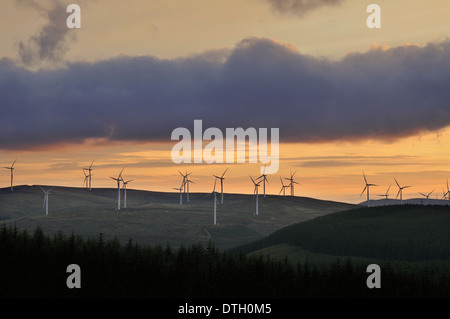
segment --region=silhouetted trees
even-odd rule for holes
[[[355,298],[450,298],[450,276],[448,264],[436,262],[420,266],[406,263],[382,263],[382,289],[368,289],[366,285],[366,265],[346,259],[319,266],[305,262],[294,265],[287,260],[276,261],[266,256],[249,257],[243,253],[220,252],[213,244],[184,246],[176,250],[168,246],[142,246],[130,240],[123,246],[117,238],[105,242],[102,234],[93,239],[84,239],[74,234],[68,236],[58,233],[53,236],[45,235],[41,228],[36,228],[32,233],[3,225],[0,229],[0,298],[151,298],[155,299],[176,298],[180,299],[205,298]],[[69,289],[66,285],[68,264],[78,264],[81,269],[81,289]]]

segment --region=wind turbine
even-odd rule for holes
[[[256,210],[255,215],[258,215],[258,189],[260,185],[261,181],[257,183],[255,182],[251,176],[250,177],[254,185],[254,196],[256,196]]]
[[[189,201],[189,184],[191,183],[195,183],[187,178],[186,180],[187,188],[187,201]]]
[[[83,171],[87,171],[89,172],[87,176],[88,176],[88,184],[86,184],[86,187],[88,187],[90,191],[91,189],[91,181],[92,173],[91,175],[92,170],[92,166],[94,162],[94,160],[89,167],[90,168],[83,168]]]
[[[377,186],[379,185],[371,184],[368,183],[364,173],[363,171],[363,175],[365,182],[365,187],[362,192],[360,196],[360,198],[367,189],[367,207],[369,207],[369,188],[372,186]]]
[[[448,194],[448,200],[450,200],[450,191],[448,182],[448,178],[447,180],[447,192],[446,192],[443,190],[444,195],[443,195],[442,199],[445,199]]]
[[[46,191],[47,190],[45,190],[40,186],[39,186],[44,193],[44,197],[43,208],[45,207],[46,215],[48,215],[48,196],[50,193],[50,192],[54,187],[51,188]]]
[[[394,179],[399,189],[400,190],[398,192],[396,197],[397,199],[399,194],[400,196],[400,204],[402,204],[402,195],[403,189],[411,187],[412,186],[405,186],[401,187],[395,178],[394,176]]]
[[[279,193],[280,196],[281,192],[283,192],[283,196],[285,196],[285,190],[288,186],[289,188],[289,185],[284,185],[283,181],[281,177],[280,175],[280,181],[282,185],[282,187]]]
[[[120,182],[123,181],[122,174],[124,168],[123,168],[117,178],[111,177],[110,178],[117,181],[118,191],[118,205],[117,210],[120,210],[121,206],[120,204],[121,202],[121,193]]]
[[[434,192],[434,190],[430,192],[431,193],[426,194],[419,192],[419,194],[420,194],[425,197],[426,197],[427,201],[428,200],[430,195]]]
[[[127,208],[127,184],[133,180],[128,180],[127,182],[123,181],[122,192],[123,190],[124,196],[124,204],[123,208]]]
[[[217,199],[217,192],[215,191],[217,179],[215,178],[213,191],[211,193],[206,195],[205,198],[211,195],[212,193],[213,197],[213,205],[214,221],[213,221],[215,226],[217,223],[216,212],[218,200]]]
[[[378,196],[385,197],[385,199],[388,199],[388,196],[391,185],[390,185],[385,194],[383,195],[376,195]]]
[[[263,186],[264,197],[266,197],[265,186],[266,180],[268,184],[269,182],[267,178],[267,174],[266,176],[265,171],[266,165],[264,165],[264,170],[262,175],[257,178],[257,180],[262,178]]]
[[[186,193],[186,182],[188,178],[188,176],[192,173],[187,173],[187,172],[186,170],[185,174],[183,174],[179,171],[180,174],[183,178],[182,185],[184,189],[184,193]]]
[[[300,184],[294,181],[293,178],[296,172],[296,170],[292,175],[292,172],[290,178],[284,178],[290,181],[290,184],[286,187],[290,187],[291,189],[291,196],[294,196],[294,184],[299,184],[300,186]]]
[[[180,193],[180,205],[182,205],[182,192],[185,185],[185,182],[183,182],[179,188],[173,188],[174,190],[178,190]]]
[[[221,187],[221,204],[223,204],[223,180],[225,179],[224,176],[228,169],[228,167],[220,177],[216,175],[212,175],[217,179],[220,179]]]
[[[86,189],[88,189],[89,179],[89,173],[88,175],[84,169],[83,168],[83,172],[85,176],[83,184],[84,184]]]
[[[5,167],[3,168],[8,169],[10,170],[11,180],[11,191],[14,191],[13,186],[14,170],[15,161],[16,163],[17,159],[16,159],[11,166],[12,167]]]

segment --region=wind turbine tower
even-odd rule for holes
[[[10,170],[11,182],[11,191],[14,191],[13,187],[14,185],[14,168],[15,162],[18,160],[16,159],[11,166],[12,167],[5,167],[3,168],[8,169]]]
[[[111,177],[110,178],[117,181],[118,191],[118,203],[117,210],[120,210],[121,206],[121,189],[120,184],[121,180],[123,183],[122,173],[124,169],[124,167],[120,173],[117,178]]]
[[[266,165],[264,165],[264,170],[262,175],[257,178],[257,180],[262,178],[263,186],[263,193],[265,198],[266,196],[265,188],[266,182],[266,180],[268,184],[269,182],[267,178],[267,175],[265,173],[265,169]]]
[[[182,192],[186,183],[183,180],[183,182],[179,188],[174,188],[172,189],[176,190],[180,192],[180,205],[182,205]]]
[[[447,192],[443,191],[443,195],[442,199],[446,199],[447,195],[448,196],[448,200],[450,200],[450,191],[448,182],[448,178],[447,181]]]
[[[127,208],[127,187],[128,183],[132,182],[132,180],[125,181],[123,181],[123,183],[122,190],[124,194],[123,193],[124,199],[124,203],[123,208]]]
[[[86,173],[85,169],[83,169],[83,172],[85,176],[83,184],[84,184],[86,189],[90,188],[89,187],[89,174]]]
[[[87,179],[86,188],[90,188],[88,189],[91,190],[91,182],[92,172],[93,168],[92,170],[92,166],[94,162],[94,160],[88,168],[83,168],[83,171],[88,171],[88,174],[87,175],[85,174],[87,177]]]
[[[44,197],[43,208],[45,208],[46,215],[48,215],[48,196],[50,193],[50,192],[54,187],[51,188],[46,191],[47,190],[45,190],[40,186],[39,186],[43,192],[44,193]]]
[[[290,187],[291,189],[291,196],[294,196],[294,184],[298,184],[300,185],[299,183],[295,182],[293,178],[296,172],[296,170],[292,175],[292,172],[290,178],[284,178],[290,181],[290,184],[286,187]]]
[[[215,190],[216,186],[217,178],[215,178],[213,191],[209,194],[206,195],[205,198],[211,196],[209,195],[213,195],[213,222],[215,226],[217,223],[217,217],[216,212],[218,200],[217,199],[217,193]]]
[[[190,183],[194,183],[194,182],[188,179],[186,179],[187,189],[187,194],[186,192],[187,196],[187,201],[189,201],[189,185]]]
[[[400,194],[400,204],[402,204],[402,195],[403,189],[411,187],[412,186],[404,186],[402,188],[395,178],[394,176],[394,179],[399,189],[399,190],[396,197],[397,199]]]
[[[183,178],[182,185],[184,194],[185,192],[186,194],[186,182],[188,178],[188,176],[192,173],[187,173],[187,171],[185,171],[185,174],[183,174],[179,171],[180,174]]]
[[[371,184],[368,183],[364,173],[363,171],[363,175],[365,183],[365,187],[362,192],[360,196],[361,197],[366,190],[367,196],[367,207],[369,207],[370,200],[369,195],[369,188],[372,186],[377,186],[379,185]]]
[[[212,175],[217,179],[220,179],[221,187],[221,204],[223,204],[223,180],[225,179],[224,176],[228,169],[228,167],[220,177],[216,175]]]
[[[255,215],[258,215],[258,189],[260,185],[261,181],[257,183],[255,182],[251,176],[250,177],[254,185],[254,196],[256,196],[256,208]]]
[[[282,185],[282,187],[279,193],[280,196],[281,192],[283,192],[283,196],[285,196],[285,191],[286,187],[289,187],[289,185],[284,185],[283,181],[281,177],[280,175],[280,181]]]

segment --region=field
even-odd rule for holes
[[[72,232],[85,238],[96,238],[101,232],[106,240],[116,237],[124,244],[130,239],[141,244],[160,245],[170,244],[174,249],[182,244],[205,243],[212,241],[217,248],[228,249],[260,239],[283,227],[331,213],[356,207],[355,205],[329,201],[323,201],[303,197],[259,196],[259,215],[255,216],[255,202],[251,195],[224,194],[224,205],[217,204],[217,225],[213,225],[213,198],[207,194],[198,193],[190,194],[190,201],[186,204],[186,197],[183,198],[183,205],[179,205],[179,194],[133,190],[129,189],[127,193],[127,208],[117,211],[117,189],[93,189],[89,191],[83,188],[55,187],[49,196],[49,214],[45,215],[43,207],[43,194],[38,186],[18,186],[13,193],[9,188],[0,189],[0,223],[15,224],[17,228],[32,231],[39,225],[46,234],[54,234],[59,231],[69,236]]]

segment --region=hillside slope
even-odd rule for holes
[[[57,187],[52,190],[49,199],[49,214],[45,215],[43,208],[43,194],[39,186],[20,186],[12,193],[9,188],[0,189],[0,221],[9,224],[14,224],[20,229],[34,230],[38,224],[46,233],[54,234],[60,231],[66,234],[73,232],[84,237],[96,237],[101,233],[109,240],[115,236],[124,243],[130,238],[142,244],[170,244],[175,247],[184,244],[213,241],[217,248],[227,249],[260,239],[285,226],[338,211],[350,209],[357,206],[348,204],[302,197],[278,196],[259,197],[259,216],[254,216],[255,202],[251,195],[224,194],[224,205],[217,205],[217,217],[218,225],[213,225],[213,197],[200,193],[190,194],[190,201],[183,200],[183,205],[179,205],[179,194],[128,189],[127,209],[117,210],[117,189],[93,189],[89,191],[83,188]]]
[[[366,208],[362,208],[334,213],[311,220],[288,226],[277,231],[263,239],[234,249],[249,253],[253,252],[276,253],[277,249],[288,251],[287,256],[306,251],[312,253],[336,256],[345,256],[367,258],[382,260],[413,261],[450,260],[450,207],[445,206],[395,205]]]

